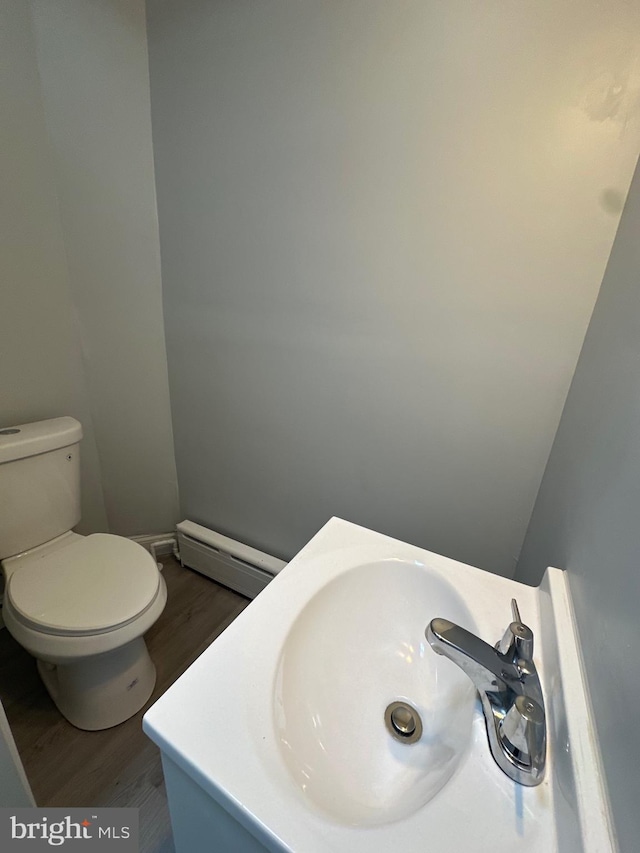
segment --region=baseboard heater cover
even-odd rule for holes
[[[250,598],[254,598],[273,578],[287,564],[283,561],[193,522],[186,520],[177,524],[177,534],[180,557],[182,564]]]

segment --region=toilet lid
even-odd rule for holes
[[[160,576],[154,559],[142,546],[125,538],[107,534],[95,534],[75,540],[68,545],[45,554],[37,554],[22,559],[19,568],[9,578],[7,595],[19,619],[39,630],[57,634],[98,633],[113,629],[131,621],[150,605],[158,591]]]

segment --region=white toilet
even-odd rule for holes
[[[69,416],[0,430],[0,560],[5,582],[3,613],[5,624],[16,640],[36,658],[40,674],[59,711],[76,727],[89,730],[105,729],[127,720],[145,704],[155,686],[156,672],[142,636],[161,615],[166,602],[166,585],[152,556],[141,546],[126,538],[106,534],[78,535],[71,530],[80,520],[80,457],[81,424]]]

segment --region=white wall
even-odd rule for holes
[[[640,832],[640,815],[638,811],[638,767],[640,763],[640,732],[637,724],[640,705],[640,621],[638,617],[640,598],[640,305],[640,164],[633,182],[536,504],[518,568],[517,579],[536,584],[547,565],[563,567],[568,573],[585,667],[621,851],[637,851]]]
[[[171,530],[179,515],[163,324],[159,240],[154,181],[144,0],[30,0],[34,21],[43,100],[53,154],[72,296],[81,328],[86,381],[100,456],[105,507],[111,532],[127,535]]]
[[[84,439],[82,447],[83,530],[105,530],[107,524],[93,421],[83,367],[83,358],[77,313],[71,298],[63,235],[53,176],[53,165],[46,130],[37,69],[35,44],[28,5],[21,0],[7,0],[0,5],[0,259],[0,427],[63,415],[74,415],[84,424]]]
[[[2,703],[0,701],[0,807],[30,807],[36,804],[18,752]]]
[[[403,0],[275,0],[271,3],[150,0],[147,5],[156,172],[160,215],[168,354],[178,469],[184,515],[283,557],[290,557],[333,513],[505,575],[512,575],[640,147],[638,39],[640,35],[640,6],[620,0],[539,0],[535,2]]]

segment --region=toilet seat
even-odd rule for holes
[[[6,593],[16,618],[24,625],[43,633],[66,636],[95,635],[115,630],[135,620],[151,607],[159,592],[161,580],[155,561],[142,546],[125,538],[108,534],[93,534],[85,537],[75,537],[69,544],[51,551],[40,551],[13,559],[14,569],[9,578]]]

